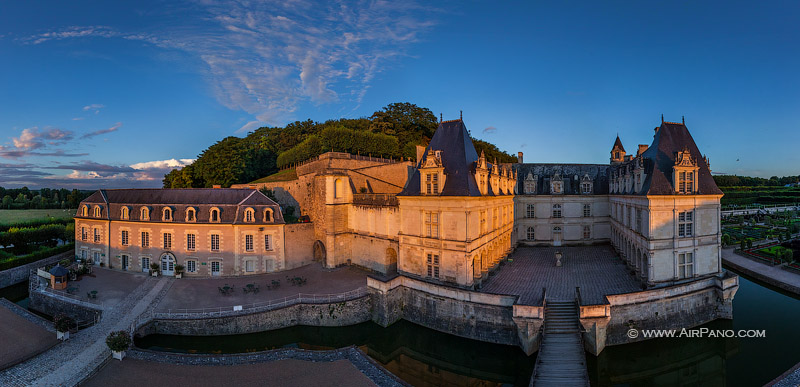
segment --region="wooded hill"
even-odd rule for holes
[[[199,188],[217,185],[228,187],[233,184],[246,183],[278,172],[280,168],[301,162],[328,151],[334,151],[398,159],[416,157],[416,145],[427,145],[438,125],[438,121],[430,110],[410,103],[393,103],[374,113],[368,118],[329,120],[325,122],[315,122],[311,120],[293,122],[283,127],[262,127],[242,138],[232,136],[219,141],[202,152],[194,163],[181,169],[174,169],[164,177],[163,188]],[[493,144],[473,138],[473,143],[478,153],[482,151],[490,162],[496,158],[498,162],[516,162],[516,158],[500,150]]]

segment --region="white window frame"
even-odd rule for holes
[[[220,235],[218,234],[211,234],[210,237],[210,249],[212,252],[216,252],[220,251],[221,241]]]
[[[526,234],[527,240],[531,241],[535,240],[535,229],[533,226],[529,226],[528,228],[527,226]]]
[[[149,248],[150,246],[150,235],[149,231],[142,231],[141,234],[141,247],[145,248]]]
[[[688,238],[694,236],[694,221],[695,217],[693,211],[681,211],[678,215],[678,238]]]
[[[172,248],[172,233],[167,232],[163,232],[162,235],[162,245],[165,250],[168,250]]]
[[[591,204],[590,204],[586,203],[588,204],[583,204],[583,217],[591,217],[592,215],[592,211]]]
[[[195,260],[187,260],[185,261],[186,265],[186,271],[190,273],[195,273],[197,270],[197,261]]]
[[[272,251],[273,249],[272,240],[271,235],[267,234],[263,236],[265,237],[264,238],[265,244],[264,242],[265,250],[266,251]]]
[[[196,234],[190,233],[187,234],[187,251],[195,251],[196,249]]]
[[[124,246],[128,246],[129,244],[129,231],[127,230],[121,230],[121,245]]]
[[[562,218],[562,206],[559,204],[554,204],[552,207],[552,217],[555,218]]]
[[[246,234],[245,237],[245,251],[249,252],[253,252],[254,250],[254,236],[251,234]]]
[[[429,212],[424,212],[425,233],[426,237],[431,238],[439,238],[439,224],[440,220],[438,212]]]
[[[694,261],[693,252],[683,252],[678,254],[677,263],[678,278],[681,279],[691,278],[694,277]]]

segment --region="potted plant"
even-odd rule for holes
[[[116,359],[121,360],[125,357],[125,351],[129,348],[131,343],[131,339],[129,333],[125,331],[122,330],[118,331],[112,332],[107,336],[106,343],[107,345],[112,352],[112,356]]]
[[[159,273],[160,267],[158,263],[153,263],[150,265],[151,273],[151,274],[153,277],[157,277]]]
[[[179,279],[182,278],[182,275],[185,269],[185,267],[184,266],[180,264],[176,264],[174,268],[175,274],[175,278]]]
[[[57,334],[57,339],[64,341],[69,339],[70,330],[75,324],[73,319],[67,315],[63,314],[57,314],[54,318],[54,324]]]

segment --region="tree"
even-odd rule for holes
[[[5,195],[2,200],[2,206],[3,208],[10,209],[12,206],[13,200],[11,196],[9,195]]]
[[[427,144],[430,140],[439,124],[434,114],[427,108],[418,107],[417,105],[406,102],[404,103],[393,103],[388,105],[381,110],[374,113],[371,117],[370,131],[374,132],[397,137],[400,142],[399,145],[404,157],[416,157],[415,145],[420,144]],[[410,143],[411,147],[407,146]]]
[[[731,236],[728,234],[723,234],[722,237],[722,244],[725,245],[729,245],[731,241]]]
[[[748,247],[747,246],[746,240],[742,239],[741,241],[740,239],[740,250],[744,250]]]

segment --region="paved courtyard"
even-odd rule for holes
[[[69,281],[67,286],[77,288],[74,294],[79,300],[93,303],[108,307],[116,305],[124,299],[147,279],[146,275],[142,273],[122,272],[104,268],[94,267],[92,274],[80,276],[77,281]],[[97,298],[90,300],[86,294],[92,291],[97,291]]]
[[[0,348],[0,370],[4,369],[12,365],[29,358],[50,348],[58,343],[55,332],[52,332],[19,315],[20,311],[11,310],[15,306],[8,306],[0,304]],[[28,318],[36,318],[34,315]]]
[[[157,386],[294,386],[375,386],[373,382],[362,373],[348,360],[339,360],[331,362],[317,362],[289,359],[257,364],[216,366],[206,365],[177,365],[133,359],[126,359],[122,362],[114,360],[108,363],[95,375],[83,385],[88,386],[140,386],[144,385]]]
[[[254,275],[245,277],[190,279],[186,278],[175,280],[170,290],[155,310],[161,312],[178,309],[191,309],[225,307],[236,305],[243,305],[281,299],[295,296],[300,293],[309,294],[335,294],[351,291],[366,286],[366,279],[369,272],[353,267],[342,267],[334,269],[326,269],[316,262],[296,269],[269,274]],[[261,290],[257,293],[250,292],[246,293],[243,290],[248,283],[255,283]],[[287,278],[293,278],[298,277],[305,278],[306,282],[301,286],[293,285]],[[226,296],[220,293],[219,288],[227,285],[233,285],[233,290]],[[278,288],[268,289],[273,280],[280,281]]]
[[[492,276],[485,282],[481,291],[498,294],[520,295],[519,303],[526,305],[541,305],[542,297],[542,289],[546,288],[548,300],[573,300],[575,296],[575,288],[580,286],[583,305],[603,304],[605,295],[641,291],[641,282],[628,271],[623,261],[618,258],[610,245],[563,247],[520,247],[510,257],[513,261],[507,262]],[[563,251],[562,267],[555,267],[555,251]]]

